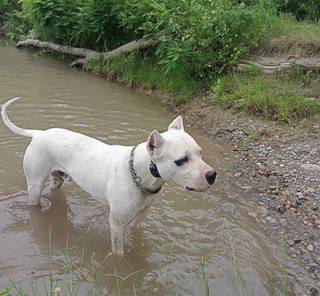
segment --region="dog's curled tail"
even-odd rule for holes
[[[3,120],[5,124],[10,130],[16,134],[23,136],[30,137],[34,137],[36,134],[40,132],[41,131],[35,130],[28,130],[20,128],[13,124],[10,120],[7,114],[6,110],[9,105],[14,102],[21,99],[19,96],[8,101],[2,105],[1,113],[2,117]]]

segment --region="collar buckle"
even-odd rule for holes
[[[129,160],[128,162],[129,166],[129,170],[134,183],[135,183],[138,188],[144,193],[149,194],[153,194],[157,193],[161,190],[162,186],[162,184],[159,188],[152,190],[147,188],[143,186],[142,185],[142,178],[139,176],[137,174],[134,168],[134,156],[135,150],[137,147],[138,146],[134,146],[131,151]],[[149,167],[150,172],[153,176],[157,178],[161,178],[155,163],[152,160],[151,163]]]

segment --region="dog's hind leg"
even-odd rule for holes
[[[40,205],[40,202],[41,196],[44,186],[46,179],[37,181],[37,182],[29,182],[27,177],[28,188],[29,204],[32,205]]]
[[[29,200],[30,205],[39,205],[40,203],[41,195],[46,181],[50,173],[50,159],[46,160],[43,154],[41,158],[40,156],[31,149],[29,145],[26,151],[24,157],[23,163],[23,167],[26,178],[28,190]]]

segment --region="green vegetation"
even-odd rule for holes
[[[284,296],[288,296],[289,294],[289,277],[288,272],[286,267],[287,261],[287,256],[285,244],[285,240],[284,237],[281,241],[280,252],[280,264],[281,276],[282,292]]]
[[[297,20],[305,19],[314,20],[319,20],[320,18],[320,1],[318,0],[287,0],[285,1],[277,0],[276,3],[278,10],[282,12],[288,12],[293,14]]]
[[[84,257],[90,255],[86,253],[88,245],[84,245],[82,251],[82,258],[76,258],[71,253],[72,247],[70,249],[68,237],[67,238],[65,255],[63,257],[64,275],[63,279],[59,279],[52,267],[56,263],[52,248],[51,230],[49,231],[48,250],[48,254],[45,258],[48,268],[48,275],[41,285],[34,285],[31,281],[30,286],[32,289],[32,296],[39,296],[43,295],[58,296],[67,295],[72,296],[83,295],[79,289],[79,283],[85,279],[89,289],[88,296],[102,296],[106,295],[104,290],[100,284],[100,278],[108,276],[114,280],[114,289],[115,295],[121,296],[124,284],[128,279],[133,277],[142,270],[134,271],[124,276],[119,274],[116,269],[113,273],[101,275],[101,270],[103,266],[109,263],[108,261],[112,254],[111,252],[107,253],[104,259],[99,262],[93,253],[91,254],[90,259],[91,263],[84,265]],[[0,291],[0,296],[26,296],[27,294],[14,281],[10,280],[8,286]],[[133,295],[136,295],[134,285],[132,288]],[[61,263],[61,258],[59,258],[59,263]]]
[[[312,56],[320,53],[320,26],[319,22],[297,21],[290,15],[285,15],[280,17],[278,16],[274,18],[269,37],[264,40],[257,54],[271,55],[276,54],[293,55]]]
[[[236,73],[227,75],[220,78],[215,82],[212,88],[212,99],[219,102],[226,108],[234,108],[238,110],[243,110],[254,115],[261,115],[265,118],[285,122],[287,123],[301,119],[310,117],[316,114],[320,113],[320,101],[314,98],[307,98],[303,95],[304,87],[310,87],[311,80],[306,79],[307,74],[300,75],[298,72],[289,77],[279,75],[272,77],[265,77],[254,69],[243,74]]]
[[[101,58],[91,61],[85,65],[85,68],[98,74],[107,77],[111,80],[116,80],[130,85],[135,84],[143,85],[144,87],[152,89],[156,88],[175,95],[182,103],[188,100],[199,85],[199,82],[192,80],[189,74],[189,67],[182,65],[178,68],[175,68],[167,72],[159,65],[156,62],[153,58],[147,55],[142,55],[135,51],[127,56],[115,59],[110,62],[108,62]]]
[[[272,0],[268,3],[275,8],[278,13],[288,13],[294,16],[298,20],[311,20],[315,21],[320,19],[320,0]],[[244,0],[240,2],[244,2],[248,5],[255,5],[262,2],[259,0]]]
[[[231,107],[270,119],[285,122],[290,122],[310,117],[320,112],[318,105],[318,95],[310,82],[307,86],[289,77],[266,78],[261,75],[251,75],[234,73],[233,67],[241,57],[261,55],[317,55],[320,51],[320,29],[319,20],[320,4],[319,0],[190,0],[166,0],[160,1],[142,0],[0,0],[0,25],[11,39],[20,38],[31,30],[40,39],[77,47],[84,47],[100,51],[108,51],[128,42],[158,32],[163,34],[156,46],[135,52],[108,62],[100,58],[85,65],[86,69],[131,85],[141,85],[151,89],[156,88],[173,95],[181,102],[186,102],[193,94],[202,93],[213,85],[213,98],[227,107]],[[319,81],[316,73],[312,75],[312,81]],[[311,88],[311,95],[306,92],[306,88]],[[304,99],[313,96],[316,100]]]
[[[210,291],[207,272],[207,267],[206,262],[204,257],[201,257],[200,272],[201,277],[203,284],[203,293],[204,291],[203,295],[208,296],[210,295]]]

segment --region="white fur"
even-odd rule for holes
[[[6,108],[13,102],[20,98],[16,98],[4,103],[1,113],[3,120],[7,127],[15,133],[24,136],[33,137],[25,152],[23,163],[24,172],[27,180],[29,200],[31,205],[39,205],[41,196],[45,182],[52,172],[61,171],[70,176],[72,180],[96,199],[104,203],[108,203],[110,207],[109,221],[111,234],[112,250],[117,253],[123,253],[125,240],[130,226],[140,224],[151,204],[154,195],[143,194],[133,181],[130,172],[128,162],[132,146],[108,145],[102,142],[82,134],[63,129],[54,128],[43,131],[37,130],[27,130],[16,127],[9,119],[6,113]],[[201,149],[191,136],[184,132],[182,117],[178,116],[169,126],[168,131],[161,134],[155,130],[150,134],[147,142],[138,145],[135,151],[134,166],[138,176],[142,177],[142,185],[149,189],[157,189],[165,182],[172,182],[184,188],[199,191],[206,191],[210,185],[206,182],[205,174],[213,169],[202,160]],[[154,178],[148,169],[152,159],[156,164],[162,178]],[[175,165],[175,160],[188,156],[188,161],[180,166]]]

